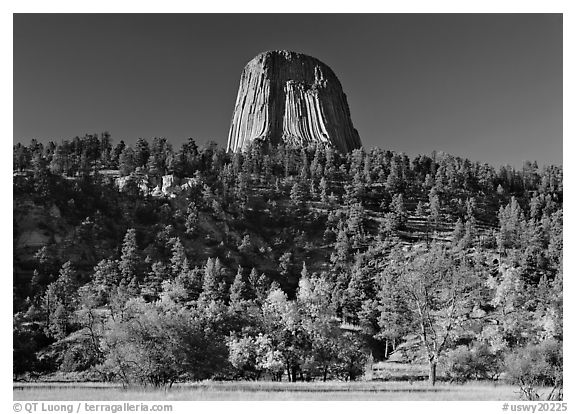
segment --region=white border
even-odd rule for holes
[[[12,152],[8,145],[12,145],[12,96],[12,48],[13,42],[12,13],[59,13],[64,12],[87,13],[132,13],[136,12],[153,13],[241,12],[350,13],[365,12],[376,13],[564,13],[564,132],[563,149],[564,159],[571,161],[574,154],[574,117],[576,113],[574,105],[574,75],[576,71],[574,63],[574,7],[570,1],[497,1],[493,0],[468,2],[460,1],[438,1],[382,2],[376,6],[373,1],[356,1],[337,5],[328,1],[293,0],[279,6],[263,0],[247,2],[221,1],[209,3],[193,4],[176,1],[124,1],[102,0],[94,2],[36,0],[3,2],[0,24],[4,33],[0,41],[3,56],[7,57],[2,66],[2,96],[4,101],[1,113],[2,121],[1,125],[5,126],[5,146],[1,152],[3,172],[0,176],[1,188],[8,192],[12,185],[11,180]],[[320,402],[175,402],[175,412],[202,412],[219,410],[238,413],[275,412],[293,414],[294,410],[342,412],[368,410],[372,413],[387,410],[394,412],[491,413],[502,413],[500,402]],[[564,163],[565,211],[564,217],[565,253],[564,267],[565,305],[565,400],[570,408],[573,403],[571,393],[574,383],[571,367],[575,366],[572,352],[574,341],[573,328],[570,323],[574,308],[571,296],[574,291],[574,257],[571,253],[576,251],[572,235],[574,228],[574,168],[572,163]],[[4,282],[0,330],[8,336],[12,326],[11,314],[12,294],[11,284],[12,262],[12,232],[7,230],[12,227],[12,203],[4,202],[2,208],[4,234],[2,245],[4,253],[2,265]],[[11,334],[9,341],[3,341],[2,350],[3,359],[2,394],[8,412],[12,411],[11,342]]]

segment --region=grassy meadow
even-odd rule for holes
[[[519,400],[520,396],[518,388],[511,385],[482,382],[459,384],[439,383],[433,387],[425,382],[392,381],[305,383],[265,382],[247,382],[243,381],[227,382],[204,381],[197,383],[179,384],[167,389],[137,387],[131,388],[124,388],[116,384],[88,383],[13,383],[13,400],[32,401],[82,400],[111,401],[129,400],[134,401],[147,401],[248,400],[258,401],[273,400],[377,400],[389,401],[432,400],[446,401],[451,400],[474,400],[483,401],[506,400]]]

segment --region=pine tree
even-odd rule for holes
[[[263,303],[266,298],[269,288],[269,281],[267,277],[264,273],[258,274],[256,268],[252,268],[251,272],[248,278],[249,283],[253,290],[256,298],[260,304]]]
[[[464,226],[461,219],[459,217],[455,225],[452,235],[452,239],[454,243],[458,243],[464,236]]]
[[[91,283],[97,291],[104,295],[104,300],[107,301],[111,292],[120,282],[120,275],[117,262],[109,259],[102,260],[95,266],[93,278]]]
[[[61,145],[57,147],[55,152],[50,162],[49,167],[50,171],[54,174],[66,174],[69,172],[70,166],[69,154],[67,152],[64,146]]]
[[[350,155],[350,172],[349,170],[350,175],[356,174],[360,172],[362,172],[362,166],[364,155],[364,150],[362,149],[354,149]]]
[[[280,275],[285,279],[291,276],[293,264],[292,262],[293,260],[292,253],[288,252],[285,252],[279,259],[279,263],[278,268]]]
[[[252,249],[252,245],[249,234],[246,234],[243,238],[241,242],[238,247],[238,251],[241,253],[246,254],[250,253]]]
[[[76,272],[72,265],[73,264],[69,261],[64,263],[59,273],[59,276],[55,283],[57,284],[59,299],[68,310],[71,310],[75,303],[75,299],[77,295],[77,288],[78,286]]]
[[[469,220],[474,218],[476,214],[476,201],[474,197],[471,197],[466,199],[466,220]]]
[[[326,203],[328,201],[328,197],[327,193],[328,189],[327,182],[325,178],[326,177],[322,177],[320,181],[320,200],[324,203]]]
[[[197,208],[194,202],[190,202],[187,209],[186,214],[186,219],[185,223],[186,233],[190,235],[195,233],[197,229],[199,220],[199,213]]]
[[[175,278],[173,282],[174,286],[184,293],[182,299],[186,301],[197,301],[202,293],[203,288],[204,270],[197,267],[181,273]]]
[[[344,228],[341,228],[338,233],[336,242],[334,246],[334,252],[331,256],[331,261],[334,263],[345,263],[348,259],[351,247],[350,246],[350,242],[347,234]]]
[[[443,161],[439,166],[436,172],[435,179],[435,187],[439,190],[443,190],[446,184],[447,184],[446,169],[446,165]]]
[[[234,190],[234,194],[238,203],[247,203],[248,199],[248,195],[249,177],[246,173],[242,172],[237,176],[236,184]]]
[[[518,245],[524,224],[525,224],[523,212],[515,197],[511,197],[509,204],[505,207],[501,207],[499,212],[500,230],[499,236],[498,238],[500,251],[504,251],[507,249]]]
[[[325,151],[325,157],[324,176],[331,178],[333,173],[335,170],[335,159],[336,157],[334,149],[332,147],[328,147]]]
[[[136,165],[134,157],[134,150],[130,147],[125,147],[120,154],[118,162],[119,166],[119,171],[121,176],[127,176],[134,172]]]
[[[22,171],[30,166],[31,159],[31,155],[29,149],[20,143],[17,143],[13,148],[13,165],[15,169]]]
[[[172,277],[175,277],[181,273],[189,271],[189,266],[184,247],[181,242],[179,238],[172,238],[169,242],[172,246],[172,255],[170,260],[171,270]]]
[[[230,306],[237,306],[246,301],[251,300],[255,298],[255,294],[250,283],[248,283],[244,280],[242,268],[239,265],[238,270],[233,283],[230,289]]]
[[[126,145],[122,139],[114,148],[111,153],[111,162],[113,166],[119,167],[119,161],[121,154],[124,150],[126,147]]]
[[[54,338],[58,340],[64,339],[68,334],[70,318],[70,314],[62,303],[58,303],[55,309],[49,316],[49,323],[47,327],[47,333]]]
[[[127,230],[124,238],[119,265],[119,267],[122,279],[128,282],[138,275],[136,275],[137,268],[140,261],[136,239],[136,230],[132,228]]]
[[[400,229],[401,225],[398,215],[394,212],[387,212],[384,216],[382,223],[380,227],[380,233],[384,235],[389,236],[395,233]]]
[[[65,337],[68,332],[70,324],[70,318],[77,304],[78,294],[78,284],[76,278],[76,273],[70,261],[64,264],[60,270],[58,279],[49,285],[43,297],[43,308],[48,319],[46,328],[48,334],[57,339],[61,339]]]
[[[314,179],[310,179],[309,182],[309,196],[312,200],[316,198],[317,194],[316,182]]]
[[[345,184],[344,186],[344,190],[343,201],[346,207],[348,207],[355,203],[359,201],[355,194],[356,194],[355,190],[354,185],[350,183],[351,184]]]
[[[158,179],[165,174],[165,170],[163,161],[157,153],[151,153],[148,159],[147,168],[149,176],[154,177]]]
[[[213,259],[208,257],[204,270],[204,274],[202,291],[199,300],[206,301],[226,301],[226,291],[227,287],[226,282],[224,279],[224,271],[219,258]]]
[[[357,200],[361,200],[364,195],[366,191],[366,187],[363,174],[359,171],[357,172],[356,172],[353,178],[352,185],[352,190],[353,198]]]
[[[363,170],[364,180],[367,184],[371,184],[372,182],[372,172],[373,168],[371,160],[371,156],[370,154],[366,154],[364,158],[364,166]]]
[[[322,160],[323,158],[323,147],[319,145],[315,148],[314,156],[310,167],[310,170],[311,174],[314,178],[318,178],[322,176],[323,174]]]
[[[424,182],[424,187],[430,189],[434,186],[434,180],[430,174],[426,174]]]
[[[473,244],[475,237],[476,239],[476,220],[472,217],[466,221],[464,226],[465,230],[464,238],[465,242],[465,247],[468,247],[472,242]]]
[[[148,142],[142,138],[138,138],[134,148],[134,163],[136,167],[146,167],[150,154],[150,148]]]
[[[353,235],[361,235],[363,230],[363,223],[365,216],[365,210],[361,203],[356,203],[351,205],[348,211],[348,219],[346,224],[349,233]]]
[[[304,180],[308,179],[310,175],[309,172],[309,168],[308,157],[305,148],[302,148],[301,153],[301,164],[302,166],[300,172],[300,179]]]
[[[303,264],[301,274],[301,279],[308,279],[309,276],[305,261]]]
[[[170,269],[163,263],[158,261],[152,264],[150,272],[145,276],[143,284],[142,283],[140,294],[150,301],[154,301],[158,299],[162,290],[162,283],[166,280],[170,280]]]
[[[424,206],[422,202],[420,201],[418,201],[415,212],[415,215],[419,217],[423,217],[425,215]]]
[[[401,161],[397,155],[392,160],[390,167],[390,172],[388,175],[385,186],[388,191],[392,193],[396,193],[402,191],[403,187],[403,182]]]
[[[393,196],[390,206],[391,211],[396,215],[398,222],[399,228],[403,228],[407,221],[408,215],[405,207],[402,193],[398,193]]]
[[[290,192],[290,199],[293,204],[298,207],[302,207],[303,204],[305,200],[305,192],[302,183],[298,180],[296,180],[293,185]]]
[[[537,219],[540,217],[542,210],[544,202],[544,198],[541,194],[537,196],[535,195],[531,198],[530,203],[530,218],[533,219]]]
[[[441,208],[440,199],[435,186],[430,190],[429,195],[430,218],[430,219],[435,222],[436,226],[440,218],[441,212]]]

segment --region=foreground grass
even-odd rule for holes
[[[15,383],[13,387],[13,400],[31,401],[38,400],[54,401],[58,400],[135,401],[163,401],[226,400],[251,400],[255,401],[274,400],[397,400],[403,401],[416,400],[482,400],[486,401],[503,400],[516,400],[520,398],[517,387],[503,384],[485,383],[454,384],[440,383],[433,387],[424,382],[356,382],[350,383],[338,382],[314,383],[235,382],[206,382],[174,385],[171,389],[164,389],[137,387],[125,389],[116,384],[82,383]]]

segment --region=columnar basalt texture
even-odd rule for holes
[[[289,51],[269,51],[258,55],[245,66],[242,74],[228,139],[227,150],[236,152],[242,150],[251,143],[259,140],[275,144],[282,142],[294,145],[304,145],[315,143],[332,146],[345,153],[361,147],[360,138],[352,123],[346,96],[337,77],[329,67],[313,57]]]

